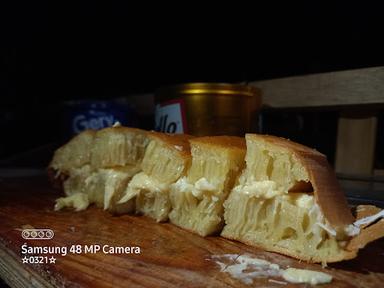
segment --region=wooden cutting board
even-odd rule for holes
[[[256,278],[250,286],[224,272],[220,272],[220,266],[212,259],[212,255],[233,254],[246,254],[278,264],[283,268],[292,267],[323,271],[320,265],[303,263],[288,257],[264,251],[218,237],[209,237],[203,238],[167,223],[157,223],[151,219],[141,216],[113,216],[100,209],[93,207],[81,212],[63,211],[57,212],[53,211],[54,199],[60,196],[59,192],[52,190],[44,177],[0,180],[0,275],[11,287],[50,287],[54,286],[65,287],[279,287],[306,287],[304,285],[277,283],[272,280],[284,281],[280,278]],[[332,283],[320,287],[382,287],[384,280],[384,242],[380,240],[368,246],[355,260],[329,265],[325,271],[334,277]],[[140,254],[111,254],[97,253],[56,255],[56,264],[23,264],[21,246],[25,243],[30,246],[72,247],[70,245],[83,245],[136,246],[140,247]],[[21,235],[22,228],[51,228],[55,234],[51,240],[24,240]]]

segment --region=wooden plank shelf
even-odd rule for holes
[[[373,175],[375,156],[377,129],[377,112],[384,108],[384,66],[374,67],[290,77],[251,82],[250,85],[256,86],[262,90],[263,104],[267,107],[283,109],[337,109],[341,111],[338,121],[338,128],[336,150],[335,170],[340,173],[349,174],[360,174]],[[344,185],[347,190],[353,189],[363,191],[370,189],[369,183],[344,181]]]
[[[262,90],[263,98],[263,104],[276,108],[307,107],[337,106],[350,105],[373,104],[384,104],[384,66],[376,67],[332,72],[290,77],[252,82],[249,84],[255,86]]]

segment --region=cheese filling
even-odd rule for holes
[[[265,181],[248,181],[243,185],[239,185],[234,188],[235,193],[236,192],[241,192],[253,197],[268,199],[272,198],[279,195],[288,194],[281,188],[283,187],[277,187],[277,183],[273,181],[267,180],[263,180]]]
[[[289,268],[285,270],[284,270],[282,274],[283,279],[289,282],[294,283],[307,283],[311,285],[313,285],[329,283],[332,281],[332,276],[328,274],[321,272],[308,270],[304,269]]]
[[[54,209],[56,211],[60,210],[64,208],[74,208],[76,212],[77,211],[85,210],[89,205],[88,195],[83,193],[76,193],[69,196],[56,199],[56,203]]]
[[[205,236],[217,232],[222,229],[223,220],[222,216],[223,212],[223,203],[225,195],[220,187],[215,183],[210,182],[207,178],[203,177],[199,178],[195,183],[190,183],[187,177],[182,177],[175,183],[170,186],[170,199],[172,210],[169,215],[170,221],[175,224],[186,229],[192,230],[203,236]]]
[[[212,260],[221,267],[221,272],[225,272],[229,274],[234,278],[239,280],[248,285],[252,284],[254,279],[261,278],[267,278],[271,277],[278,278],[282,278],[286,281],[292,283],[305,283],[313,285],[329,283],[332,281],[332,276],[326,273],[317,271],[303,269],[291,268],[283,269],[278,265],[263,259],[255,258],[246,254],[242,255],[232,254],[226,254],[222,255],[213,255]],[[283,282],[281,283],[285,284],[287,283]]]
[[[135,205],[135,209],[137,213],[146,215],[157,220],[159,222],[168,220],[168,215],[171,208],[171,204],[169,198],[169,189],[170,185],[161,182],[143,172],[140,172],[133,177],[126,190],[124,195],[118,203],[127,203],[131,202]]]
[[[137,174],[136,174],[129,183],[124,195],[118,202],[120,204],[127,202],[135,197],[139,194],[141,190],[145,190],[150,192],[153,193],[161,193],[161,192],[169,189],[169,185],[167,184],[162,183],[144,173],[145,172],[141,172]]]
[[[174,189],[175,189],[180,192],[183,193],[191,192],[193,196],[201,200],[203,196],[208,192],[212,193],[218,190],[217,186],[212,183],[211,183],[204,177],[203,177],[198,180],[193,184],[189,183],[186,177],[181,177],[177,182],[173,184]],[[214,196],[212,196],[212,198],[215,203],[218,199],[218,197]]]
[[[104,174],[105,183],[104,194],[104,209],[106,210],[113,206],[118,199],[120,195],[125,187],[128,180],[130,179],[131,175],[128,174],[124,172],[118,171],[116,171],[112,169],[102,169],[102,173]]]
[[[382,210],[377,213],[373,215],[362,218],[356,221],[352,224],[348,225],[345,229],[346,236],[347,235],[352,237],[357,235],[360,233],[361,229],[360,227],[364,225],[369,225],[374,222],[381,218],[384,218],[384,210]]]

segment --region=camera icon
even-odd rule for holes
[[[48,240],[53,238],[54,237],[54,233],[53,230],[49,229],[23,229],[21,235],[23,239],[32,240]]]

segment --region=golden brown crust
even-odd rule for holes
[[[127,127],[123,126],[116,126],[114,127],[109,127],[105,128],[95,131],[95,142],[99,139],[97,138],[102,138],[107,135],[116,134],[124,134],[122,135],[129,134],[136,134],[140,135],[147,136],[149,132],[148,131],[136,128]]]
[[[245,140],[243,137],[231,136],[208,136],[204,137],[200,137],[194,138],[189,140],[191,144],[202,145],[210,146],[212,147],[224,149],[237,149],[244,150],[246,149],[246,145]]]
[[[346,249],[350,251],[354,251],[356,252],[360,249],[364,248],[367,244],[376,240],[380,238],[384,237],[384,219],[382,219],[378,221],[378,222],[363,229],[360,232],[356,237],[352,238],[350,242],[348,244]]]
[[[315,198],[323,214],[333,228],[337,230],[342,230],[347,225],[353,223],[354,219],[348,206],[348,204],[345,196],[339,185],[334,172],[330,166],[325,156],[319,152],[310,148],[283,138],[267,135],[247,134],[247,136],[257,140],[265,141],[277,146],[293,154],[307,170],[309,175],[309,180],[313,187]]]
[[[137,128],[134,128],[122,126],[117,126],[113,127],[109,127],[105,128],[95,131],[98,135],[100,134],[112,132],[129,133],[145,134],[144,135],[148,134],[148,131]]]
[[[180,157],[187,158],[185,157],[190,158],[191,157],[190,146],[189,140],[193,138],[194,138],[194,136],[186,134],[172,134],[150,131],[152,132],[148,132],[148,138],[156,141],[160,141],[168,147],[178,153]]]
[[[326,158],[324,157],[313,155],[305,155],[299,154],[298,157],[303,164],[303,166],[308,169],[310,181],[313,187],[316,202],[319,206],[324,216],[332,227],[337,231],[342,231],[346,225],[352,224],[354,220],[343,191],[341,189],[334,173],[328,163]]]

